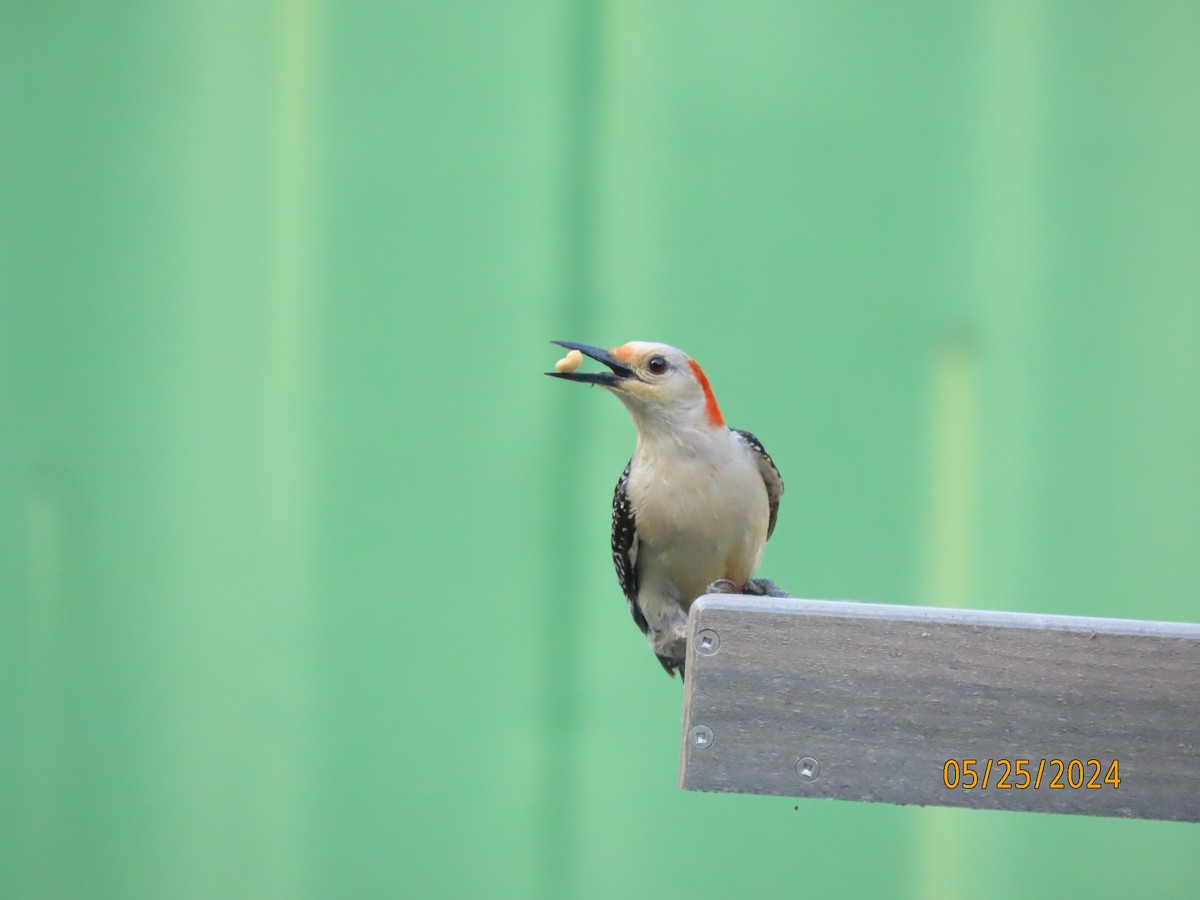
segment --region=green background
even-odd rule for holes
[[[1192,825],[685,794],[676,789],[681,687],[663,674],[629,619],[608,559],[608,503],[633,443],[633,426],[613,398],[543,377],[562,337],[608,346],[645,338],[681,345],[705,365],[730,424],[758,433],[788,486],[763,571],[798,595],[1186,621],[1200,621],[1200,13],[1196,2],[513,2],[0,3],[0,897],[18,898],[646,897],[951,896],[1194,896],[1200,877],[1200,831]]]

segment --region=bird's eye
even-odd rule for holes
[[[654,356],[649,359],[647,363],[647,368],[649,372],[656,375],[660,375],[666,372],[668,368],[668,364],[664,357],[660,356]]]

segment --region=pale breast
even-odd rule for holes
[[[655,569],[653,580],[671,583],[685,607],[714,580],[726,577],[740,585],[752,576],[760,560],[765,542],[769,515],[767,491],[754,460],[738,445],[732,444],[717,454],[652,458],[631,471],[629,495],[637,523],[640,562]]]

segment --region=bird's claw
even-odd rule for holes
[[[730,580],[722,578],[716,580],[710,584],[706,590],[707,594],[735,594],[739,592],[737,585]]]
[[[743,590],[743,593],[749,595],[775,597],[784,598],[791,597],[788,593],[779,587],[773,580],[766,578],[748,580]]]

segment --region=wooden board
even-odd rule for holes
[[[690,617],[680,784],[684,789],[1194,821],[1200,820],[1200,625],[743,596],[708,596],[695,602]]]

